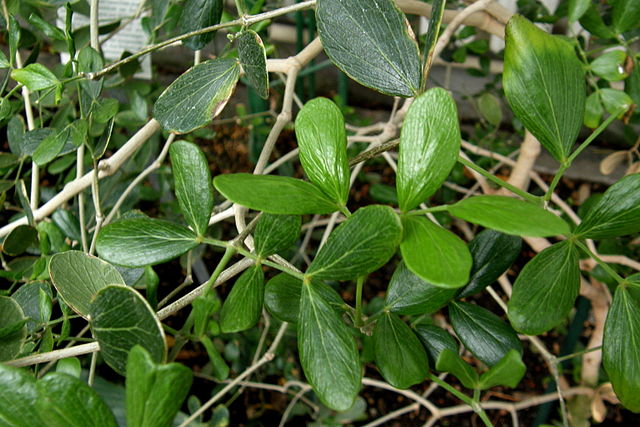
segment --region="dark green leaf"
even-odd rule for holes
[[[580,282],[580,276],[578,252],[573,244],[569,241],[563,241],[545,249],[527,263],[516,280],[509,304],[509,318],[514,328],[520,332],[530,335],[536,335],[547,331],[560,323],[569,313],[579,292]]]
[[[184,134],[205,126],[210,120],[221,112],[231,95],[239,77],[239,65],[235,59],[215,59],[201,63],[190,69],[178,78],[163,92],[155,103],[153,115],[165,129],[172,132]]]
[[[520,15],[514,15],[507,24],[506,35],[505,63],[503,77],[503,84],[506,96],[516,116],[523,122],[525,126],[560,163],[566,161],[582,125],[586,95],[585,88],[584,70],[571,45],[558,37],[547,34]]]
[[[512,349],[522,355],[522,346],[514,330],[494,314],[479,306],[463,302],[454,302],[449,305],[449,312],[451,323],[458,337],[469,351],[485,364],[492,366],[496,364]]]
[[[169,427],[187,395],[192,382],[192,373],[190,369],[178,363],[172,363],[164,365],[157,364],[142,346],[134,346],[129,353],[127,363],[126,388],[127,427]]]
[[[81,251],[69,251],[56,254],[51,258],[49,266],[49,273],[53,284],[65,303],[82,316],[86,318],[89,313],[91,303],[99,291],[109,285],[125,285],[124,280],[116,268],[105,261]]]
[[[526,371],[526,367],[522,361],[521,354],[517,351],[512,349],[495,365],[481,375],[479,383],[479,388],[483,390],[491,388],[500,385],[515,388],[523,377]]]
[[[192,312],[191,314],[194,320],[193,327],[194,334],[198,337],[202,337],[208,332],[207,328],[210,322],[212,314],[220,309],[221,305],[220,299],[215,295],[210,292],[199,296],[192,302]]]
[[[478,380],[479,380],[477,372],[455,352],[448,348],[444,348],[437,359],[436,368],[438,371],[451,373],[453,375],[462,383],[465,388],[474,389],[478,386]]]
[[[502,120],[502,114],[501,105],[499,99],[494,95],[488,92],[486,92],[478,98],[477,103],[478,109],[484,119],[490,124],[495,127],[499,126]]]
[[[202,336],[200,339],[206,350],[208,356],[210,360],[212,372],[215,378],[220,380],[224,380],[228,378],[230,369],[218,350],[208,336]]]
[[[43,65],[38,63],[34,63],[20,69],[13,69],[11,72],[11,78],[20,83],[26,86],[29,90],[34,91],[47,89],[55,87],[61,83],[56,76]]]
[[[19,158],[17,155],[10,153],[0,153],[0,169],[4,169],[17,165],[19,162]]]
[[[402,224],[404,228],[403,240],[400,246],[403,259],[408,268],[424,280],[436,286],[448,288],[459,288],[467,283],[472,263],[472,258],[465,244],[459,237],[447,230],[435,224],[425,217],[402,217]]]
[[[637,28],[640,21],[640,3],[634,0],[614,0],[610,2],[613,6],[613,12],[612,16],[613,20],[613,26],[618,33],[623,33],[635,27]]]
[[[447,90],[439,88],[433,88],[418,97],[411,105],[407,114],[402,128],[399,148],[397,178],[396,183],[400,207],[403,213],[413,209],[434,193],[442,184],[455,164],[458,157],[461,139],[455,102]]]
[[[100,231],[96,245],[97,250],[101,257],[114,264],[130,267],[140,267],[165,262],[181,255],[198,245],[195,233],[180,225],[161,220],[146,218],[132,218],[118,221],[108,225]]]
[[[140,345],[148,351],[153,361],[160,363],[165,361],[167,349],[163,329],[154,312],[144,298],[136,291],[129,287],[114,284],[99,291],[91,305],[90,316],[90,322],[93,335],[100,345],[100,351],[107,364],[121,375],[125,375],[128,353],[136,345]]]
[[[313,214],[327,214],[339,210],[339,206],[329,198],[316,186],[308,182],[293,178],[270,175],[255,175],[240,173],[215,176],[214,183],[215,188],[229,200],[252,209],[274,214],[292,214],[296,215]]]
[[[71,129],[72,125],[68,125],[62,131],[55,131],[46,136],[38,146],[33,153],[33,160],[38,166],[43,166],[58,156],[67,142],[71,137]]]
[[[20,305],[14,299],[0,295],[0,330],[7,328],[5,334],[0,340],[0,361],[11,360],[20,354],[27,335],[26,319]],[[1,394],[0,396],[0,404],[1,402]]]
[[[222,332],[227,333],[243,331],[256,325],[259,320],[261,315],[264,296],[264,275],[261,265],[255,265],[248,269],[238,278],[223,305],[220,314],[220,324]]]
[[[305,273],[318,279],[341,280],[348,280],[371,273],[384,265],[393,256],[402,237],[402,228],[398,215],[389,206],[371,205],[359,209],[350,217],[333,231]]]
[[[413,328],[416,334],[424,346],[431,361],[435,364],[444,349],[449,349],[456,354],[458,354],[459,346],[456,340],[448,332],[441,328],[434,325],[423,323],[419,323]]]
[[[317,289],[313,283],[304,283],[302,287],[297,331],[299,356],[307,380],[320,400],[330,408],[339,411],[343,411],[351,407],[356,398],[361,385],[362,371],[359,360],[358,348],[350,330],[340,317],[338,313]]]
[[[427,355],[420,341],[407,325],[395,314],[388,312],[377,320],[373,333],[373,338],[375,350],[375,362],[385,380],[394,387],[405,389],[424,380],[428,373],[429,369]]]
[[[605,24],[596,4],[593,2],[580,19],[579,21],[583,28],[584,28],[592,34],[599,38],[608,39],[615,37],[615,33]]]
[[[386,94],[408,97],[415,96],[420,88],[421,76],[421,66],[418,47],[413,37],[406,18],[392,0],[370,0],[365,3],[359,0],[318,0],[316,8],[316,17],[319,35],[326,53],[335,65],[352,78],[362,84]]]
[[[464,199],[448,207],[448,211],[453,215],[467,221],[500,231],[509,234],[536,237],[544,237],[567,234],[570,232],[568,224],[559,217],[540,207],[525,201],[506,196],[482,195]]]
[[[2,246],[2,251],[7,254],[13,256],[19,255],[25,252],[33,243],[37,241],[37,231],[34,227],[27,225],[20,225],[12,230],[5,239]]]
[[[221,18],[224,4],[223,0],[186,0],[182,5],[182,13],[178,22],[178,26],[181,34],[184,34],[218,24]],[[194,50],[200,50],[213,39],[215,32],[210,32],[200,35],[194,36],[184,40],[183,44]]]
[[[175,185],[175,192],[182,212],[187,222],[198,236],[204,236],[207,230],[214,202],[212,182],[207,159],[198,146],[190,142],[184,141],[175,141],[170,148],[170,154]]]
[[[35,410],[36,404],[41,397],[36,386],[36,379],[27,370],[6,366],[0,362],[0,420],[2,420],[4,426],[19,427],[30,427],[47,425],[43,420],[39,411]]]
[[[295,243],[299,236],[301,225],[301,217],[296,215],[278,215],[263,213],[258,221],[254,232],[255,250],[257,255],[264,257],[289,249]]]
[[[266,63],[266,57],[265,48],[260,37],[255,31],[249,30],[245,30],[237,36],[238,44],[238,56],[246,78],[253,89],[255,89],[259,96],[264,99],[268,99],[269,93],[269,81]]]
[[[621,179],[606,190],[603,197],[591,208],[579,226],[575,229],[574,234],[583,238],[594,239],[609,238],[636,233],[640,230],[640,174],[632,174]]]
[[[9,59],[12,65],[15,64],[15,57],[19,44],[21,33],[21,29],[20,25],[13,15],[9,15],[8,30],[8,41],[10,54]]]
[[[306,103],[298,114],[295,123],[295,129],[300,153],[299,157],[306,174],[311,182],[315,184],[328,196],[339,205],[344,206],[348,198],[350,173],[347,155],[347,142],[344,118],[341,111],[333,102],[326,98],[316,98]]]
[[[24,314],[29,320],[27,323],[27,328],[29,333],[33,332],[38,326],[49,321],[51,316],[53,294],[51,288],[47,282],[31,282],[23,285],[11,296],[20,306]]]
[[[0,52],[0,69],[5,69],[10,67],[11,66],[9,61],[4,53],[5,52]]]
[[[457,291],[454,289],[449,289],[435,286],[423,280],[412,272],[401,262],[396,269],[389,284],[386,296],[385,303],[386,307],[391,311],[395,313],[407,315],[428,314],[433,313],[448,303],[455,295]]]
[[[516,236],[508,235],[492,230],[485,230],[480,233],[470,242],[469,247],[473,260],[473,266],[471,272],[469,283],[463,288],[458,297],[463,298],[470,296],[479,292],[489,285],[496,281],[514,262],[520,253],[522,245],[522,239]]]

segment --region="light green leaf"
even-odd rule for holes
[[[125,219],[110,224],[101,230],[97,240],[96,247],[100,257],[114,264],[129,267],[140,267],[165,262],[181,255],[198,245],[195,233],[183,226],[161,220],[146,218],[137,218]]]
[[[26,86],[29,90],[34,91],[47,89],[55,87],[61,84],[57,77],[43,65],[38,63],[34,63],[26,66],[26,67],[19,69],[13,69],[11,72],[11,78],[20,83]]]
[[[593,92],[588,96],[586,101],[585,108],[584,125],[589,128],[594,129],[598,127],[604,113],[604,109],[601,102],[600,95],[598,92]]]
[[[266,52],[261,38],[254,30],[245,30],[237,36],[238,46],[238,56],[241,65],[245,73],[245,76],[252,88],[255,89],[259,96],[264,99],[268,99],[269,93],[269,79],[266,64]]]
[[[65,36],[63,31],[46,21],[36,14],[32,13],[29,17],[29,23],[44,33],[48,37],[54,40],[65,41]]]
[[[24,342],[27,336],[26,319],[21,307],[14,299],[4,296],[0,296],[0,331],[2,331],[2,336],[0,336],[0,361],[10,360],[19,355],[22,350]]]
[[[421,76],[421,66],[418,48],[405,17],[392,0],[370,0],[364,3],[360,0],[318,0],[316,8],[316,17],[319,35],[325,51],[334,64],[353,79],[366,86],[386,94],[407,97],[415,96],[420,88]]]
[[[481,375],[479,383],[479,388],[483,390],[491,388],[500,385],[515,388],[523,377],[526,372],[526,367],[522,361],[521,354],[517,351],[512,349],[495,365]]]
[[[640,174],[632,174],[621,179],[607,189],[604,194],[589,211],[579,226],[575,229],[574,234],[582,238],[595,239],[610,238],[632,234],[640,231]]]
[[[357,346],[351,331],[343,321],[338,313],[316,288],[313,283],[304,283],[302,286],[297,334],[299,356],[307,380],[320,400],[331,409],[342,411],[349,409],[353,404],[361,386],[362,374]]]
[[[89,313],[91,303],[99,291],[109,285],[125,285],[123,278],[114,266],[98,258],[81,251],[68,251],[56,254],[52,257],[49,266],[49,273],[53,284],[65,303],[76,312],[86,318]]]
[[[525,201],[505,196],[484,195],[467,198],[447,207],[451,214],[464,220],[509,234],[522,236],[539,237],[545,237],[568,234],[570,230],[568,224],[559,217],[540,207]]]
[[[396,269],[389,284],[385,300],[385,306],[394,313],[407,315],[428,314],[435,312],[448,303],[455,295],[457,290],[435,286],[423,280],[408,269],[402,261]]]
[[[295,243],[299,236],[301,227],[301,217],[296,215],[278,215],[263,213],[256,226],[254,233],[255,251],[257,255],[264,257],[287,250]]]
[[[130,350],[136,345],[140,345],[148,351],[153,361],[160,363],[165,361],[167,351],[164,332],[154,312],[145,299],[136,291],[132,288],[120,285],[113,285],[100,290],[91,305],[90,316],[91,332],[100,345],[100,352],[107,364],[120,374],[124,375],[126,371],[127,358]]]
[[[396,388],[405,389],[424,380],[428,373],[429,367],[426,353],[420,341],[407,325],[395,314],[388,312],[377,320],[372,336],[374,343],[376,365],[387,382]]]
[[[408,268],[424,280],[436,286],[447,288],[459,288],[468,282],[472,261],[469,251],[463,241],[456,235],[425,218],[412,216],[402,218],[402,223],[404,230],[404,235],[400,247],[403,259]]]
[[[274,214],[292,214],[296,215],[313,214],[327,214],[339,210],[339,206],[329,198],[316,186],[308,182],[293,178],[270,175],[256,175],[240,173],[220,175],[214,178],[214,186],[226,198],[234,202],[252,209]]]
[[[613,26],[619,34],[638,26],[638,22],[640,22],[640,4],[635,0],[613,0],[609,3],[613,5],[613,12],[612,16],[613,20]]]
[[[579,292],[580,282],[580,276],[578,252],[574,245],[569,241],[563,241],[545,249],[528,262],[520,273],[514,284],[512,295],[508,305],[508,314],[512,325],[517,331],[530,335],[536,335],[547,331],[559,324],[569,313]]]
[[[229,333],[242,331],[250,328],[256,325],[260,318],[264,297],[264,275],[261,265],[254,265],[248,269],[238,278],[223,305],[220,314],[220,325],[223,333]]]
[[[397,178],[396,184],[400,207],[403,213],[413,209],[434,193],[442,184],[455,164],[458,157],[461,139],[456,106],[452,97],[446,90],[439,88],[433,88],[421,95],[411,104],[402,127],[400,139]]]
[[[623,50],[612,50],[604,53],[590,63],[590,69],[597,75],[609,81],[619,81],[625,79],[627,76],[624,66],[628,55]]]
[[[587,11],[592,3],[591,0],[568,0],[568,18],[569,22],[575,22],[579,20]]]
[[[178,23],[178,27],[181,34],[183,34],[202,29],[220,23],[224,4],[223,0],[187,0],[181,5],[182,11]],[[183,44],[194,50],[200,50],[213,39],[215,32],[208,32],[208,33],[197,35],[184,40]]]
[[[448,332],[441,328],[434,325],[421,322],[414,326],[414,331],[422,343],[426,350],[431,362],[436,363],[444,349],[449,349],[456,354],[458,354],[459,346],[456,340]]]
[[[175,185],[175,192],[182,212],[187,222],[198,236],[204,236],[207,230],[214,202],[212,182],[207,159],[199,147],[193,143],[185,141],[175,141],[170,148],[170,154]]]
[[[183,134],[205,126],[209,121],[220,113],[231,96],[239,77],[239,66],[236,59],[215,59],[201,63],[190,69],[179,77],[163,92],[155,103],[153,115],[167,131]]]
[[[398,215],[389,206],[370,205],[359,209],[350,217],[333,231],[307,270],[307,274],[321,280],[348,280],[371,273],[384,265],[393,256],[402,237],[402,228]]]
[[[449,304],[449,314],[452,325],[459,339],[471,353],[484,363],[490,366],[497,364],[505,355],[508,351],[513,349],[522,355],[522,346],[514,330],[497,316],[482,307],[464,302],[459,301]]]
[[[630,108],[633,104],[633,100],[628,94],[621,90],[610,88],[604,88],[600,90],[600,96],[603,105],[606,111],[611,114],[618,113],[620,109],[624,108],[626,109]],[[619,119],[624,115],[624,111],[619,115]]]
[[[0,52],[0,69],[5,69],[10,67],[11,66],[9,61],[4,53],[5,52]]]
[[[616,289],[612,304],[609,310],[605,324],[603,347],[603,364],[617,396],[625,407],[636,413],[640,412],[640,369],[640,355],[638,351],[640,344],[640,305],[625,286],[620,285]]]
[[[190,389],[192,381],[192,373],[190,369],[178,363],[171,363],[164,365],[157,364],[143,347],[135,345],[129,353],[127,363],[126,388],[127,427],[170,427],[176,414],[180,408]]]
[[[474,389],[477,387],[479,378],[477,372],[468,364],[455,352],[448,348],[444,348],[437,359],[436,368],[438,371],[451,373],[453,375],[462,383],[465,388]]]
[[[583,67],[569,43],[538,28],[525,18],[515,14],[507,23],[506,34],[505,63],[503,77],[503,84],[506,96],[515,114],[525,126],[559,162],[566,161],[578,134],[583,120],[586,95]]]
[[[485,92],[477,99],[477,103],[478,109],[484,119],[490,124],[495,127],[499,126],[502,120],[502,114],[501,105],[499,100],[496,96],[489,92]]]
[[[350,171],[347,156],[347,142],[344,118],[341,111],[333,102],[326,98],[315,98],[305,104],[298,114],[295,123],[295,129],[300,153],[299,157],[305,172],[311,182],[317,185],[322,191],[339,205],[344,206],[348,198],[349,190]]]

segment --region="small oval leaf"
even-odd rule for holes
[[[266,63],[266,52],[261,38],[254,30],[245,30],[237,36],[238,46],[238,56],[246,78],[249,83],[262,99],[268,99],[269,93],[269,81]]]

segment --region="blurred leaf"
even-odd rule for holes
[[[640,22],[640,3],[634,0],[612,0],[611,3],[613,7],[613,12],[612,16],[613,26],[619,34],[638,27],[638,22]]]
[[[627,75],[624,68],[625,62],[627,58],[627,54],[623,51],[619,50],[613,50],[604,53],[590,63],[590,69],[597,75],[609,81],[619,81],[625,79]]]

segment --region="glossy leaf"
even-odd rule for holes
[[[14,228],[6,237],[2,245],[2,251],[7,254],[13,256],[19,255],[25,252],[33,243],[37,241],[37,231],[34,227],[27,225],[21,225]]]
[[[127,427],[170,427],[176,414],[180,408],[190,389],[192,381],[192,373],[190,369],[178,363],[171,363],[163,365],[157,364],[143,347],[134,346],[129,353],[127,363],[126,388]]]
[[[334,410],[343,411],[351,407],[356,398],[361,385],[362,375],[357,345],[350,330],[337,312],[312,283],[304,283],[301,291],[300,308],[297,333],[299,357],[307,380],[316,394],[325,405]]]
[[[419,96],[410,106],[402,127],[399,148],[397,178],[396,182],[399,204],[402,211],[406,212],[416,207],[434,193],[441,186],[455,164],[459,154],[461,139],[456,106],[454,100],[446,90],[439,88],[433,88]]]
[[[638,351],[640,344],[640,303],[633,296],[625,286],[617,286],[612,304],[609,310],[605,324],[603,347],[603,364],[617,396],[625,407],[636,413],[640,412],[640,395],[638,391],[640,387],[640,355]]]
[[[455,352],[448,348],[444,348],[437,359],[436,368],[438,371],[451,373],[453,375],[461,382],[464,387],[471,389],[475,389],[478,385],[479,378],[477,372]]]
[[[562,162],[566,160],[572,148],[582,124],[586,96],[584,74],[583,68],[571,45],[558,37],[547,34],[520,15],[514,15],[507,24],[506,33],[505,63],[503,77],[503,84],[506,96],[515,114],[525,126],[558,161]]]
[[[467,349],[485,364],[492,366],[498,363],[510,349],[516,350],[520,355],[522,351],[522,346],[514,330],[506,323],[494,314],[479,306],[463,302],[454,302],[449,305],[449,314],[451,323],[458,337]]]
[[[46,282],[41,281],[25,283],[10,297],[19,304],[24,314],[29,320],[26,324],[28,333],[35,331],[41,325],[49,321],[52,313],[52,302],[53,296],[50,285]]]
[[[326,53],[335,65],[352,78],[362,84],[386,94],[408,97],[415,96],[420,88],[421,76],[421,66],[418,48],[405,17],[392,0],[371,0],[364,3],[359,0],[318,0],[316,8],[316,17],[319,35]]]
[[[100,256],[111,263],[128,267],[142,267],[147,265],[156,264],[170,260],[179,256],[198,245],[195,233],[183,226],[161,220],[146,218],[136,218],[124,219],[110,224],[101,230],[97,240],[96,247]]]
[[[269,93],[269,80],[266,63],[266,52],[261,38],[254,30],[246,30],[237,35],[238,47],[238,56],[241,65],[245,73],[245,77],[251,86],[258,94],[262,99],[268,99]]]
[[[426,353],[420,341],[407,325],[395,314],[388,312],[377,320],[372,336],[374,343],[376,365],[387,382],[396,388],[405,389],[424,380],[428,373],[429,367]]]
[[[2,420],[3,426],[22,427],[44,426],[46,417],[42,417],[40,412],[34,409],[41,396],[36,386],[36,379],[28,370],[6,366],[0,362],[0,420]]]
[[[525,201],[506,196],[488,195],[482,195],[464,199],[448,207],[448,211],[453,215],[464,220],[509,234],[534,237],[546,237],[570,233],[569,225],[559,217],[540,207]]]
[[[115,267],[98,258],[81,251],[68,251],[56,254],[52,257],[49,266],[49,273],[53,284],[65,303],[80,315],[86,318],[89,313],[91,303],[99,291],[109,285],[125,285],[123,278]]]
[[[10,360],[19,355],[22,350],[24,342],[27,336],[26,318],[21,307],[14,299],[4,296],[0,296],[0,361]]]
[[[221,112],[232,94],[239,77],[239,65],[235,59],[215,59],[201,63],[190,69],[174,81],[160,96],[155,104],[153,114],[154,118],[159,121],[165,130],[182,134],[187,133],[204,126],[214,117]]]
[[[35,91],[53,88],[60,84],[60,82],[56,76],[48,69],[43,65],[38,63],[34,63],[26,66],[26,67],[18,69],[13,69],[11,72],[11,78],[27,87],[30,91]]]
[[[153,361],[160,363],[165,361],[167,349],[163,329],[154,312],[144,298],[132,288],[119,285],[107,287],[99,291],[91,305],[90,316],[91,331],[99,344],[101,354],[106,362],[119,374],[125,375],[128,352],[136,345],[140,345],[148,351]]]
[[[408,268],[424,280],[436,286],[447,288],[459,288],[467,283],[472,263],[471,255],[463,241],[456,235],[423,217],[402,217],[402,223],[404,230],[404,236],[400,247],[403,259]]]
[[[256,226],[254,233],[255,251],[257,255],[264,257],[284,251],[288,249],[295,243],[299,236],[301,227],[301,217],[296,215],[278,215],[263,213]]]
[[[347,140],[344,119],[342,113],[335,103],[326,98],[315,98],[305,104],[296,117],[295,128],[299,151],[300,161],[309,180],[315,184],[330,198],[341,206],[345,205],[349,194],[350,174],[349,165],[347,157]]]
[[[288,177],[269,175],[256,175],[241,173],[215,176],[214,186],[223,196],[234,202],[252,209],[274,214],[292,214],[296,215],[313,214],[327,214],[339,210],[339,206],[329,198],[316,186],[308,182]]]
[[[469,283],[463,288],[458,297],[463,298],[470,296],[479,292],[494,282],[511,266],[518,256],[521,250],[522,244],[522,239],[516,236],[508,235],[492,230],[485,230],[480,233],[469,243],[469,247],[473,260]]]
[[[325,244],[313,260],[306,273],[319,280],[348,280],[371,273],[384,265],[394,254],[400,242],[402,234],[402,228],[398,215],[389,206],[370,205],[359,209],[350,217],[333,231]]]
[[[610,3],[613,5],[613,15],[612,13],[613,26],[619,34],[638,26],[638,22],[640,22],[640,5],[637,1],[631,0],[614,0]]]
[[[175,141],[170,148],[170,154],[175,185],[175,192],[182,212],[187,222],[199,237],[206,233],[214,203],[212,182],[208,162],[204,154],[198,146],[186,141]]]
[[[579,291],[580,283],[580,276],[578,252],[574,245],[569,241],[563,241],[545,249],[528,262],[520,273],[514,284],[513,291],[508,305],[509,309],[508,314],[512,325],[517,331],[530,335],[536,335],[547,331],[559,324],[566,317],[573,306]]]
[[[526,367],[522,360],[521,355],[517,350],[509,350],[506,354],[498,363],[480,376],[479,384],[479,388],[483,390],[491,388],[500,385],[515,388],[521,380],[526,372]]]
[[[603,197],[590,209],[579,226],[574,230],[574,234],[584,238],[594,239],[609,238],[631,234],[640,231],[640,174],[632,174],[621,179],[606,190]]]
[[[419,323],[413,328],[416,334],[422,343],[426,350],[431,362],[435,365],[441,354],[444,349],[448,349],[458,355],[459,346],[456,340],[448,332],[441,328],[431,324]]]
[[[239,332],[250,328],[256,325],[259,320],[261,315],[264,296],[264,275],[261,265],[254,265],[248,269],[238,278],[223,305],[220,314],[220,325],[223,333]]]
[[[224,4],[223,0],[187,0],[181,5],[182,11],[178,24],[181,33],[184,34],[218,24],[221,19]],[[183,40],[183,44],[194,50],[200,50],[214,38],[215,32],[208,32]]]
[[[396,269],[390,281],[387,291],[385,302],[386,307],[391,311],[398,314],[410,315],[427,314],[433,313],[448,303],[456,294],[457,290],[435,286],[423,280],[412,272],[401,262]]]
[[[627,75],[624,68],[625,62],[627,58],[627,54],[623,51],[619,50],[613,50],[604,53],[591,62],[590,67],[595,74],[609,81],[619,81],[625,79]]]

